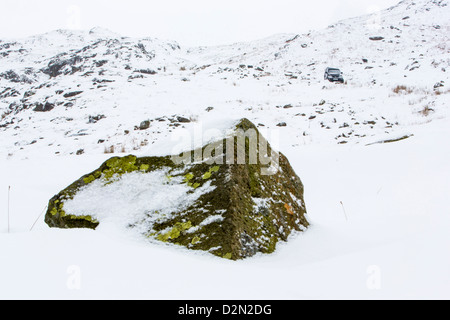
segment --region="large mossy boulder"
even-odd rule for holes
[[[293,231],[304,231],[308,225],[303,197],[303,184],[292,168],[285,156],[272,150],[251,122],[245,119],[240,121],[228,136],[210,145],[178,156],[154,157],[136,157],[132,155],[111,158],[94,171],[82,177],[50,200],[45,220],[50,227],[65,228],[96,228],[100,225],[113,223],[129,231],[135,231],[141,236],[149,239],[209,252],[217,256],[234,260],[250,257],[258,253],[273,253],[279,240],[286,241]],[[253,136],[245,134],[250,131],[259,135],[256,151],[258,157],[252,156]]]

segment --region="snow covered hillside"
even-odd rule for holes
[[[450,150],[450,4],[448,0],[404,0],[394,7],[374,14],[341,21],[325,29],[299,35],[283,34],[252,42],[213,47],[182,48],[174,41],[128,38],[97,27],[89,31],[59,30],[23,39],[0,40],[0,288],[0,298],[320,298],[450,298],[450,280],[449,237],[445,235],[450,225],[447,197],[450,192]],[[305,186],[305,200],[312,227],[273,255],[253,258],[243,262],[219,261],[213,257],[124,238],[112,230],[50,230],[39,215],[53,195],[114,154],[156,155],[173,151],[171,138],[185,129],[220,127],[244,116],[263,129],[276,130],[279,141],[269,141],[286,155]],[[324,80],[325,67],[338,67],[344,72],[345,84],[335,84]],[[67,271],[70,266],[78,266],[82,276],[81,288],[67,288]],[[173,264],[185,266],[190,277],[181,280],[172,277]],[[217,284],[214,280],[218,274],[234,277],[237,282]],[[381,272],[381,286],[369,285],[373,270]],[[9,233],[7,227],[7,186],[11,186]],[[280,278],[267,281],[267,274],[275,274]]]
[[[84,152],[97,154],[109,149],[125,153],[143,149],[168,133],[171,128],[167,117],[180,116],[198,121],[211,117],[221,117],[225,114],[235,118],[246,117],[269,128],[277,128],[276,124],[287,123],[285,130],[292,139],[292,145],[315,143],[369,143],[381,138],[395,138],[412,132],[411,126],[448,116],[444,102],[448,99],[449,7],[446,1],[422,1],[403,1],[397,6],[377,14],[339,22],[325,30],[312,32],[306,35],[279,35],[263,40],[217,47],[181,48],[174,42],[166,42],[154,39],[130,39],[99,28],[86,32],[61,30],[21,40],[0,42],[0,123],[2,152],[11,157],[23,158],[34,152],[63,155]],[[338,86],[323,81],[324,69],[329,66],[338,67],[345,73],[346,85]],[[144,120],[154,120],[149,130],[134,130]]]

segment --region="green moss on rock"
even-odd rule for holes
[[[95,180],[96,178],[95,179],[94,175],[90,175],[90,176],[83,179],[83,180],[85,184],[89,184]]]
[[[227,259],[231,260],[232,258],[232,253],[227,253],[223,255],[224,260],[225,259]]]
[[[108,169],[102,171],[105,180],[109,180],[116,176],[120,176],[124,174],[139,170],[139,169],[136,165],[136,157],[131,155],[121,158],[112,158],[106,162]]]
[[[173,228],[166,232],[156,235],[156,239],[160,240],[161,241],[166,242],[169,240],[174,240],[179,238],[182,233],[183,232],[190,229],[192,227],[192,223],[190,221],[186,222],[177,222],[173,227]]]
[[[211,174],[212,173],[208,172],[206,173],[202,176],[203,181],[204,180],[208,180],[207,179],[211,178]]]

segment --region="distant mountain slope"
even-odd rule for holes
[[[87,31],[60,30],[13,41],[0,41],[0,146],[5,156],[26,156],[30,153],[69,154],[88,152],[146,152],[181,127],[188,127],[200,122],[226,117],[239,118],[246,117],[266,128],[282,130],[292,146],[313,143],[370,143],[377,140],[412,134],[414,130],[411,126],[448,116],[448,92],[450,65],[449,0],[404,1],[382,12],[341,21],[325,29],[302,35],[277,35],[252,42],[213,47],[181,48],[177,43],[148,38],[140,39],[124,37],[100,28]],[[344,73],[346,85],[337,87],[323,80],[323,72],[327,66],[340,67]],[[140,124],[149,120],[146,130]]]

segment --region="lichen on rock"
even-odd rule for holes
[[[219,257],[234,260],[247,258],[259,253],[274,253],[278,241],[287,241],[290,234],[295,231],[304,231],[308,225],[303,197],[303,185],[284,155],[277,153],[277,169],[270,175],[265,170],[272,165],[260,157],[255,162],[250,153],[252,142],[250,136],[245,136],[241,143],[246,153],[243,157],[239,152],[239,139],[231,135],[233,149],[229,150],[229,137],[224,138],[216,149],[215,164],[208,159],[179,164],[173,157],[136,157],[132,155],[110,158],[96,170],[82,177],[50,200],[45,220],[51,227],[66,228],[97,228],[100,224],[109,222],[109,214],[123,216],[120,220],[128,230],[134,230],[146,238],[154,241],[183,246],[189,249],[209,252]],[[249,120],[243,119],[235,126],[235,131],[258,130]],[[113,211],[104,206],[107,200],[94,201],[88,197],[108,197],[120,202]],[[267,158],[273,157],[274,152],[269,145],[256,151],[267,153]],[[245,159],[244,163],[230,163],[230,150],[234,159]]]

